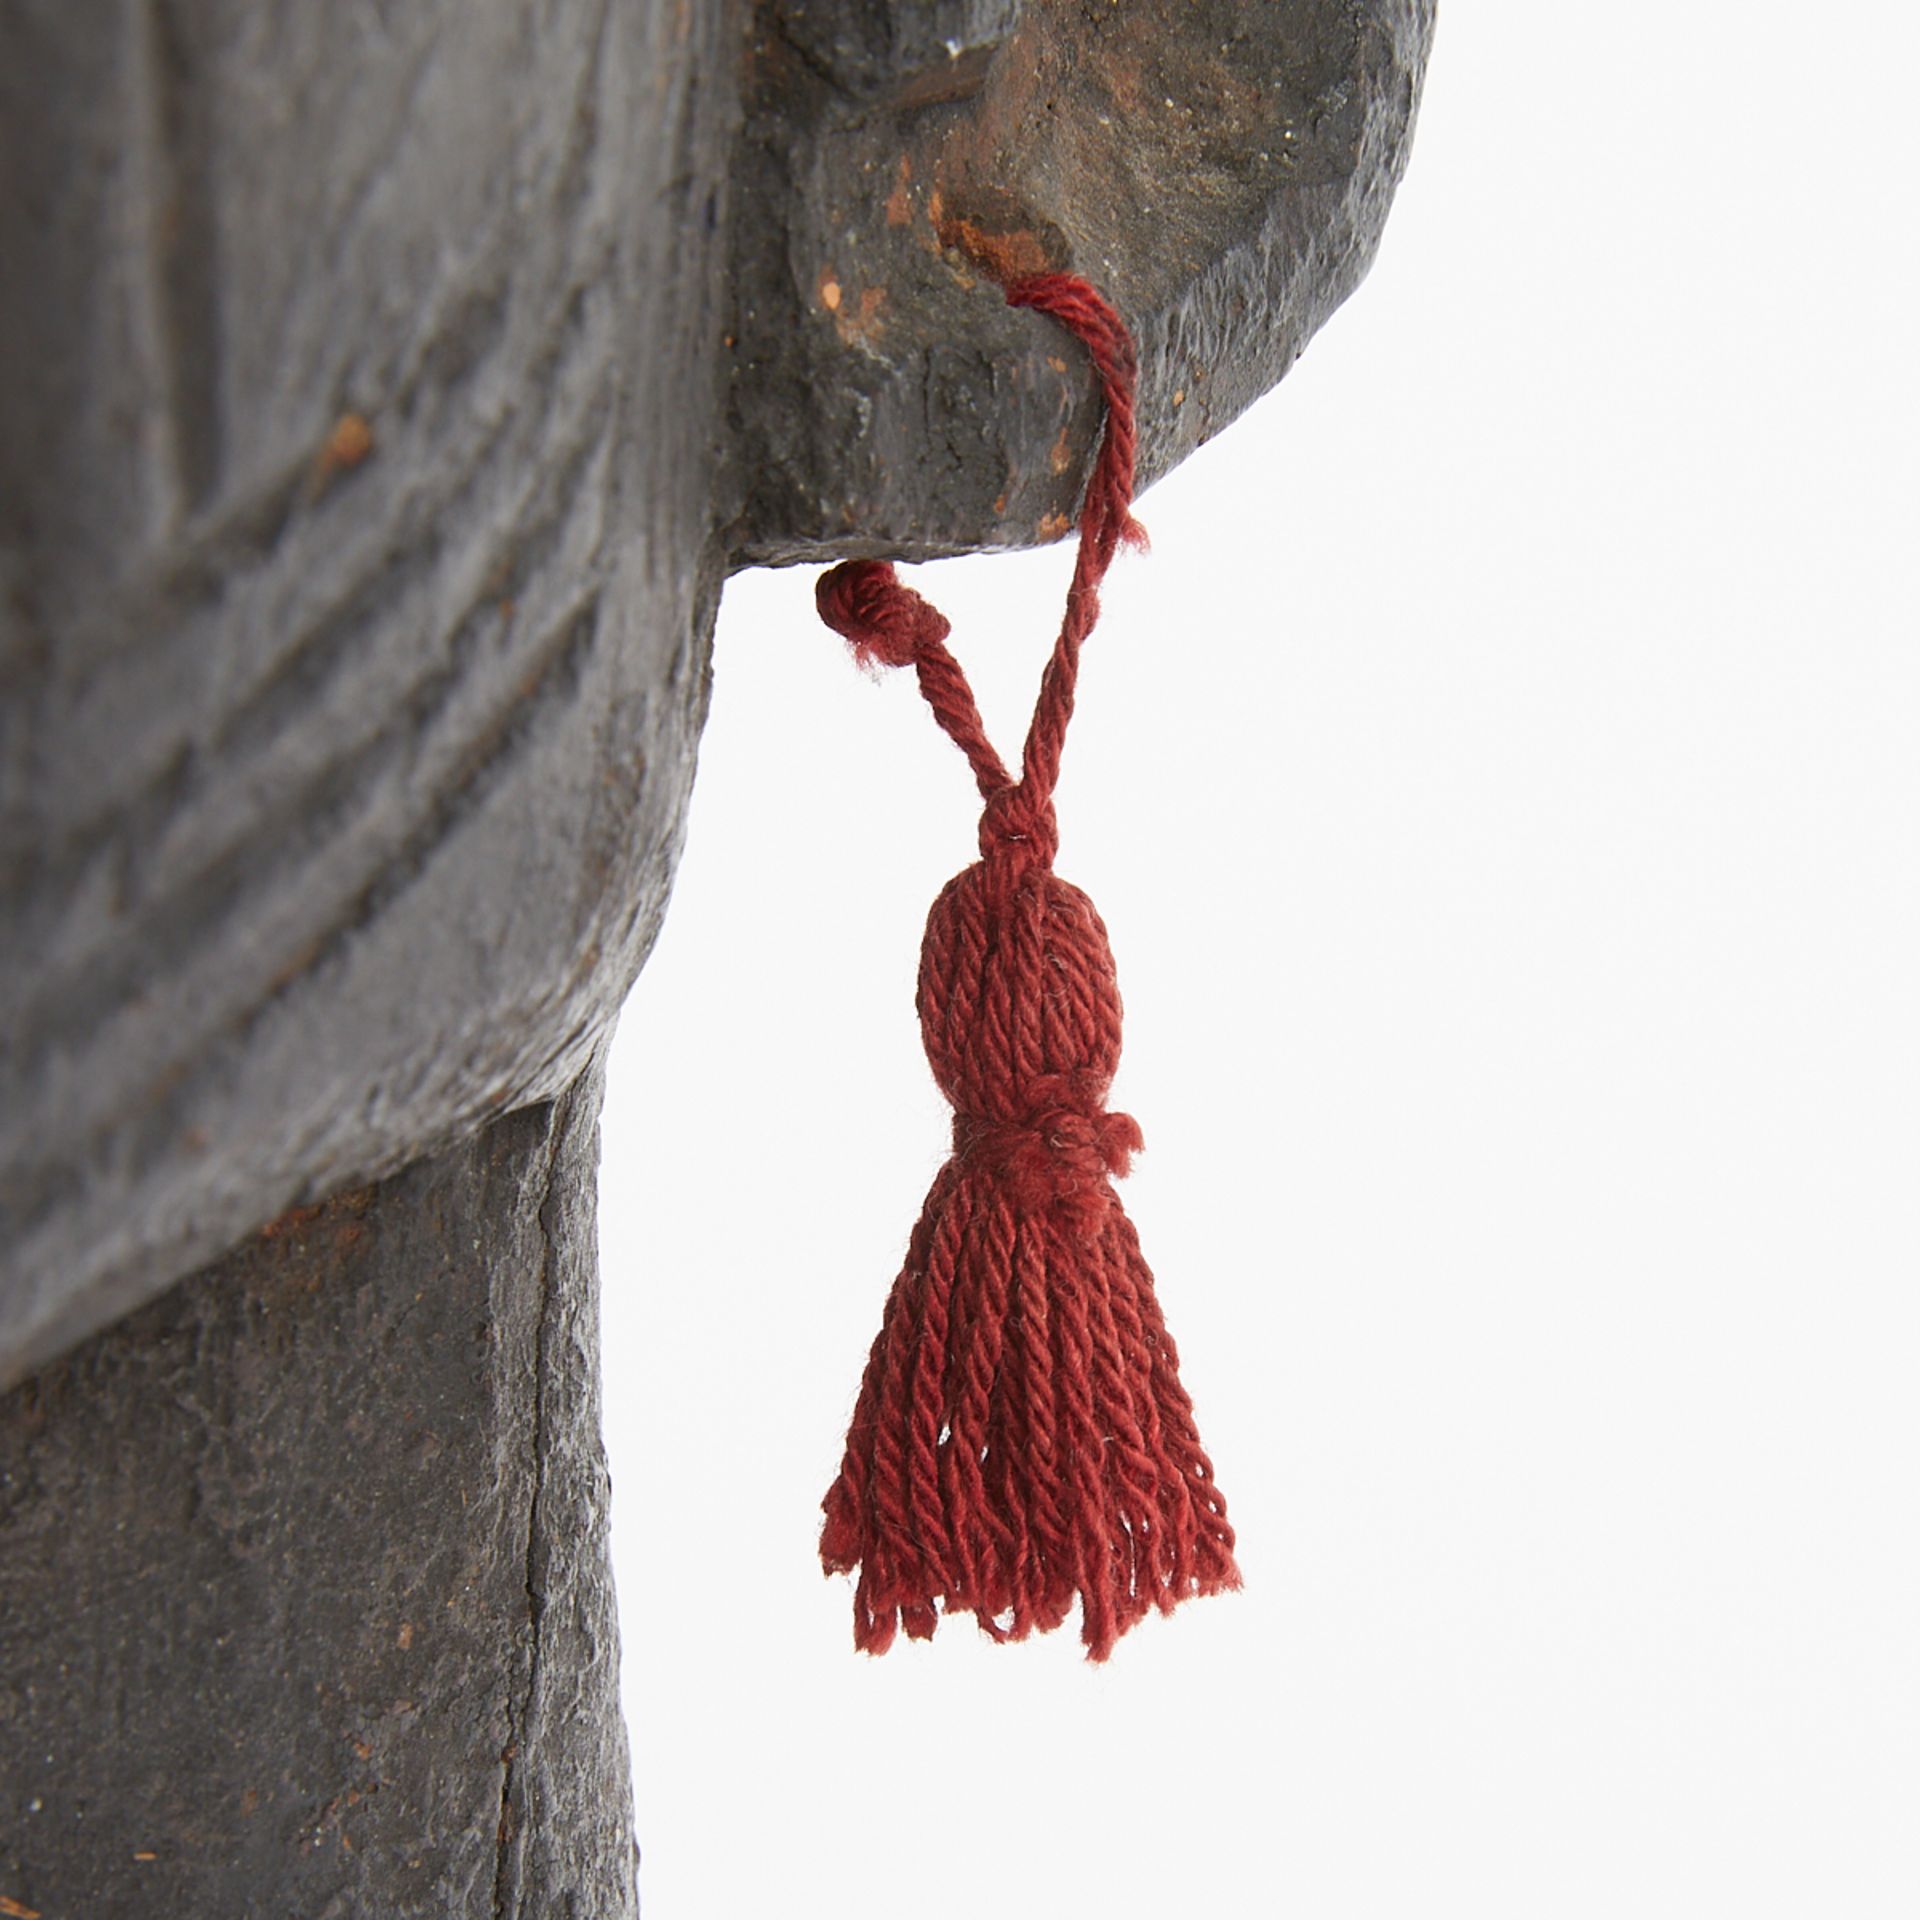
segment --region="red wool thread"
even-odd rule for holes
[[[1104,1106],[1120,1053],[1121,1004],[1105,927],[1087,896],[1051,871],[1058,840],[1053,800],[1084,642],[1099,616],[1098,590],[1121,542],[1145,543],[1133,514],[1136,356],[1125,322],[1096,290],[1075,277],[1052,273],[1012,283],[1008,303],[1047,313],[1087,345],[1104,392],[1106,424],[1080,516],[1080,550],[1016,780],[988,741],[967,679],[946,645],[950,623],[880,561],[849,561],[818,582],[818,609],[864,664],[912,665],[937,722],[966,755],[981,793],[980,859],[947,885],[929,913],[916,999],[933,1075],[954,1107],[954,1153],[934,1180],[867,1362],[840,1472],[825,1498],[820,1555],[828,1573],[856,1573],[855,1645],[881,1654],[897,1635],[930,1638],[941,1613],[971,1612],[996,1641],[1059,1627],[1079,1599],[1087,1656],[1099,1662],[1147,1611],[1239,1585],[1233,1536],[1135,1232],[1111,1183],[1143,1143],[1136,1121]]]

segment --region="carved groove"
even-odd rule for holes
[[[509,419],[497,422],[372,551],[369,570],[343,584],[190,758],[172,756],[139,793],[49,848],[6,945],[23,956],[54,943],[61,917],[92,882],[99,861],[129,864],[137,903],[93,952],[71,956],[36,988],[25,982],[16,1004],[30,1061],[95,1026],[138,985],[148,987],[198,947],[215,945],[264,859],[283,871],[346,829],[341,812],[356,791],[374,797],[377,775],[409,741],[418,753],[483,656],[477,635],[509,626],[497,613],[517,582],[540,580],[572,524],[608,436],[610,388],[603,377],[574,406],[538,489],[545,502],[526,523],[511,527],[491,557],[447,553],[447,529],[486,521],[472,503],[480,491],[514,468],[517,450]],[[423,668],[397,707],[369,715],[377,731],[247,824],[246,838],[223,846],[192,873],[167,875],[165,888],[141,887],[143,827],[178,835],[201,794],[246,779],[249,767],[268,767],[282,738],[327,703],[362,664],[386,653],[393,609],[431,589],[455,563],[483,580],[453,625],[417,650]],[[585,322],[587,290],[578,286],[558,299],[533,347],[545,363],[551,391],[564,393],[597,339]],[[522,648],[516,644],[491,670],[501,678],[518,678]]]
[[[177,0],[147,0],[146,75],[152,95],[151,117],[160,145],[159,164],[167,195],[159,211],[157,312],[167,373],[167,403],[178,490],[186,511],[197,511],[217,489],[221,460],[218,378],[220,347],[220,266],[210,130],[205,111],[208,88],[196,82],[190,31]]]

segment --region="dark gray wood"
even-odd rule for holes
[[[380,1185],[351,1191],[282,1221],[0,1398],[0,1896],[54,1920],[179,1916],[620,1916],[635,1911],[627,1748],[617,1698],[617,1630],[606,1547],[609,1486],[601,1453],[594,1209],[599,1079],[592,1071],[564,1100],[520,1111]]]
[[[1006,308],[997,283],[1018,272],[1069,269],[1098,283],[1126,315],[1142,351],[1140,475],[1148,485],[1229,423],[1279,379],[1370,265],[1406,161],[1433,22],[1433,0],[1181,0],[1178,6],[1056,0],[891,9],[788,3],[761,10],[746,69],[746,123],[736,168],[727,462],[720,508],[735,561],[812,562],[858,553],[913,557],[1044,543],[1066,532],[1099,423],[1085,357],[1039,314]],[[873,14],[905,16],[889,44],[898,63],[886,84],[875,74]],[[856,16],[833,57],[820,18],[831,12]],[[781,230],[771,237],[746,209],[780,206]]]
[[[711,536],[722,246],[738,15],[712,0],[487,0],[474,4],[265,0],[23,0],[0,13],[0,713],[0,1383],[123,1311],[292,1205],[382,1174],[493,1116],[565,1091],[602,1038],[657,928],[682,827],[723,560]],[[366,421],[372,450],[354,467],[328,462],[330,436],[349,413]]]

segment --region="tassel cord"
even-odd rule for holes
[[[1087,897],[1052,874],[1058,834],[1053,802],[1084,644],[1098,617],[1100,586],[1122,542],[1145,543],[1133,515],[1135,354],[1123,320],[1095,290],[1065,274],[1016,281],[1007,299],[1051,316],[1084,342],[1101,385],[1106,417],[1080,515],[1080,541],[1062,623],[1043,674],[1016,781],[988,739],[969,682],[947,645],[950,623],[881,561],[846,562],[821,578],[819,610],[863,662],[913,667],[932,715],[965,756],[981,794],[980,861],[949,882],[929,914],[916,999],[930,1065],[954,1108],[954,1153],[932,1185],[868,1358],[839,1474],[823,1502],[822,1565],[856,1575],[855,1644],[878,1654],[897,1636],[930,1637],[941,1613],[970,1612],[996,1641],[1058,1628],[1079,1600],[1087,1656],[1099,1662],[1145,1613],[1238,1585],[1232,1534],[1133,1227],[1110,1184],[1142,1144],[1137,1123],[1104,1107],[1120,1051],[1120,1003],[1105,929]]]

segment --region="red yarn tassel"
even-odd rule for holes
[[[945,645],[949,623],[880,562],[847,562],[819,582],[820,612],[865,661],[914,666],[937,720],[967,755],[982,793],[981,860],[948,883],[929,915],[916,996],[929,1063],[955,1110],[953,1155],[935,1179],[870,1354],[839,1475],[825,1498],[821,1556],[828,1572],[856,1572],[855,1644],[882,1653],[898,1632],[930,1638],[941,1612],[971,1612],[997,1641],[1059,1627],[1079,1598],[1088,1657],[1099,1661],[1147,1611],[1239,1585],[1233,1537],[1135,1233],[1111,1184],[1142,1143],[1136,1122],[1104,1106],[1120,1053],[1121,1004],[1105,928],[1087,896],[1051,872],[1057,837],[1052,800],[1083,642],[1098,616],[1097,589],[1120,541],[1144,538],[1132,517],[1134,352],[1124,322],[1095,290],[1066,275],[1015,282],[1008,301],[1048,312],[1086,342],[1104,386],[1108,419],[1081,517],[1079,559],[1016,781],[986,738],[967,680]]]

